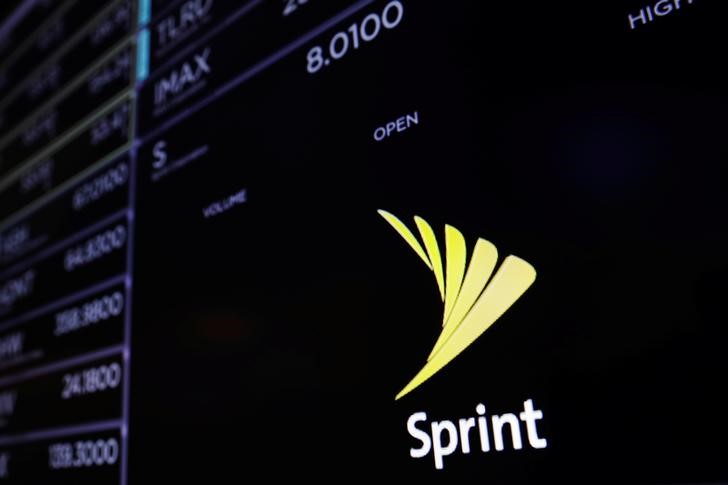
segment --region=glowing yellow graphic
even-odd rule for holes
[[[414,219],[424,247],[406,225],[391,213],[379,209],[379,214],[390,224],[423,261],[434,274],[441,297],[444,303],[442,330],[423,368],[396,396],[396,401],[418,387],[461,353],[494,323],[536,280],[536,272],[532,265],[514,255],[507,256],[492,278],[498,257],[497,248],[487,240],[480,239],[476,242],[470,262],[466,271],[467,251],[465,240],[460,231],[449,225],[445,225],[445,248],[446,266],[444,272],[442,257],[435,234],[429,224],[419,216]]]

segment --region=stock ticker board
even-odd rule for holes
[[[728,106],[725,62],[727,3],[713,0],[647,0],[516,2],[397,0],[13,0],[0,7],[0,484],[60,484],[235,483],[322,479],[342,483],[391,479],[408,483],[718,485],[728,483],[728,399],[725,391],[728,339]]]

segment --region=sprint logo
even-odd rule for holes
[[[394,398],[398,400],[421,385],[460,354],[491,326],[512,306],[535,281],[536,272],[532,265],[515,256],[508,255],[496,271],[498,252],[493,244],[481,238],[477,239],[469,264],[467,264],[467,249],[464,237],[459,230],[449,225],[445,225],[445,267],[443,271],[443,258],[434,232],[429,224],[419,216],[414,218],[422,243],[402,221],[388,211],[377,211],[406,242],[433,273],[444,305],[441,332],[421,370]],[[420,447],[410,449],[410,457],[422,458],[432,452],[436,469],[444,468],[444,457],[452,454],[459,448],[463,454],[471,453],[471,435],[477,435],[477,441],[483,454],[491,451],[491,436],[496,452],[507,449],[506,434],[510,434],[510,447],[515,450],[523,449],[521,421],[525,426],[528,443],[533,450],[547,448],[547,440],[539,436],[536,422],[543,418],[543,411],[534,408],[532,398],[523,402],[523,412],[487,416],[484,404],[476,405],[476,417],[458,419],[456,423],[450,420],[432,421],[428,429],[418,427],[418,423],[429,420],[425,412],[412,413],[407,422],[407,429],[411,437],[419,441]]]
[[[414,217],[416,225],[424,244],[424,249],[412,232],[395,216],[380,209],[379,214],[397,231],[434,274],[444,306],[442,325],[443,329],[422,369],[396,396],[396,401],[426,381],[461,353],[492,325],[535,281],[536,271],[529,263],[515,256],[507,256],[491,280],[498,258],[497,248],[491,243],[481,238],[476,243],[470,263],[466,271],[466,244],[463,236],[455,227],[445,225],[446,267],[444,274],[441,253],[433,230],[425,220],[419,217]]]

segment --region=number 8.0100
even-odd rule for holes
[[[363,42],[370,42],[377,38],[383,29],[393,30],[401,23],[404,13],[403,5],[399,0],[388,2],[381,14],[371,13],[360,22],[352,24],[346,31],[341,31],[334,34],[329,43],[327,55],[321,46],[315,46],[308,51],[307,58],[307,72],[313,74],[330,64],[331,60],[338,60],[342,58],[352,49],[358,49]]]

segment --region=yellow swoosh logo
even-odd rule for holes
[[[378,210],[379,214],[389,223],[433,272],[444,304],[442,330],[425,364],[419,372],[394,398],[398,400],[422,384],[455,358],[469,346],[506,312],[536,280],[536,271],[529,263],[515,256],[509,255],[491,278],[499,255],[494,245],[484,239],[478,239],[466,271],[467,251],[465,240],[460,231],[449,225],[445,225],[445,267],[444,272],[441,252],[434,231],[424,219],[415,216],[415,223],[422,240],[422,244],[403,222],[389,212]]]

